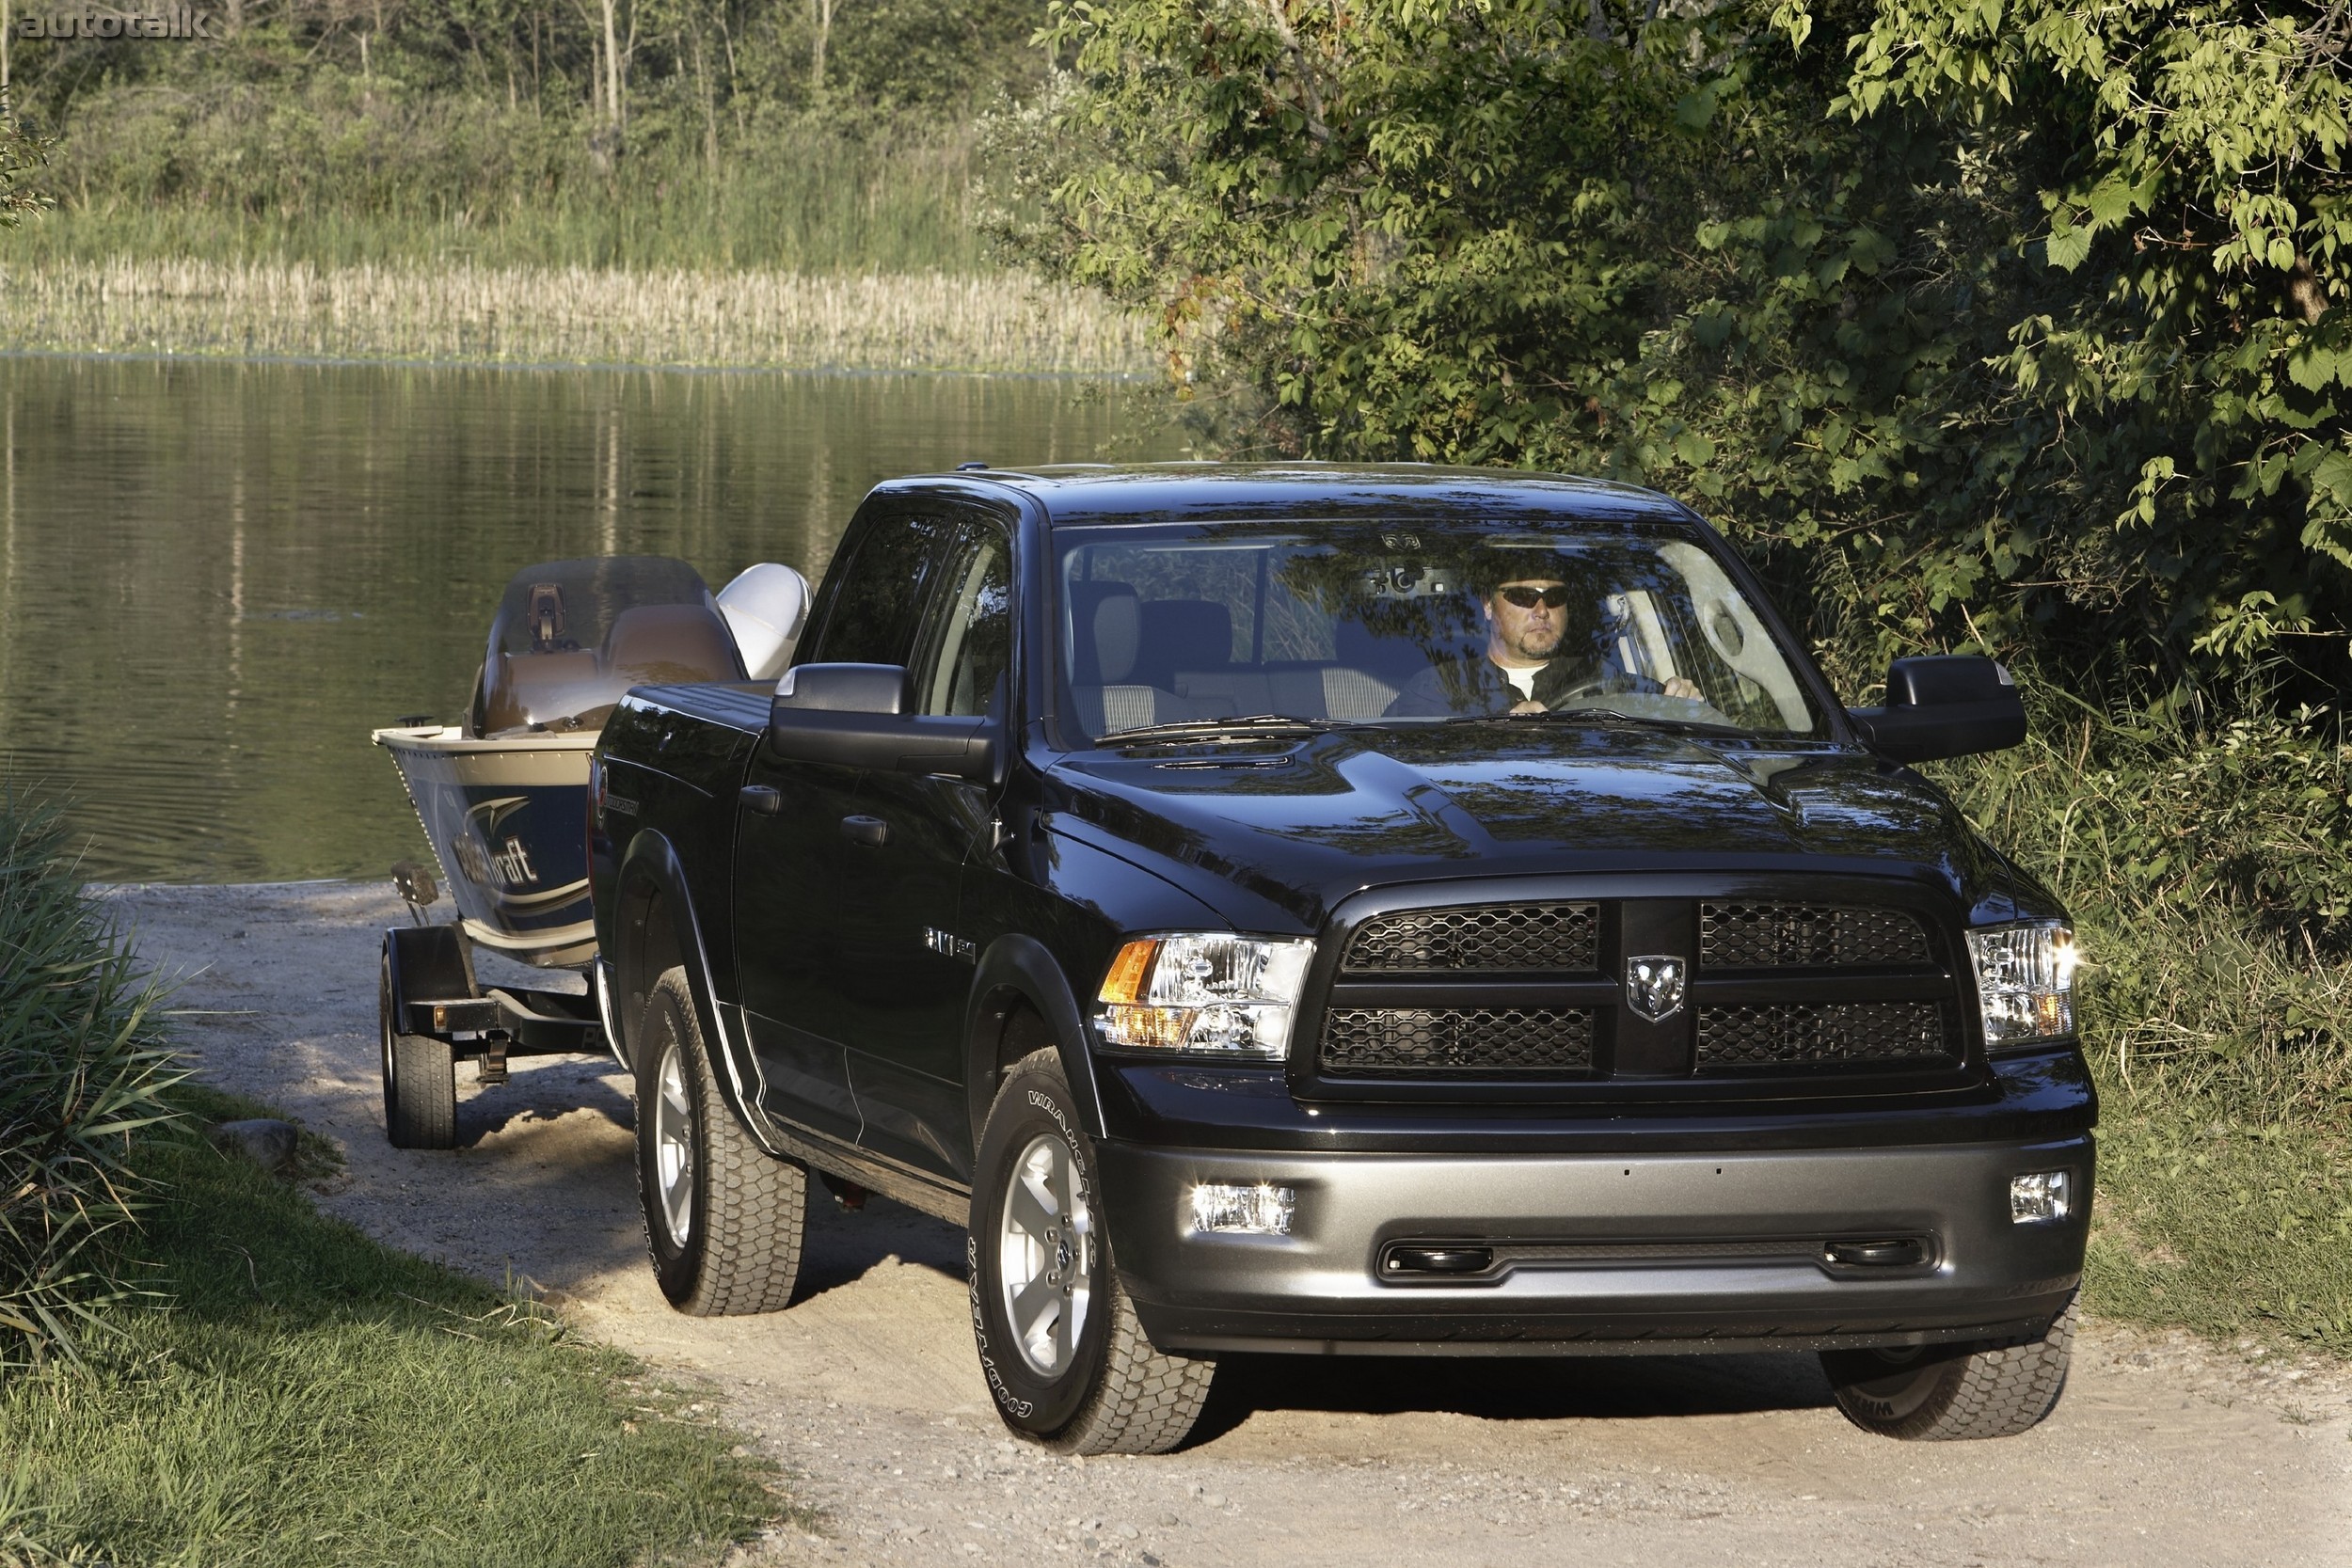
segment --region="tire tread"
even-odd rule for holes
[[[1976,1350],[1942,1363],[1942,1382],[1917,1409],[1893,1421],[1874,1417],[1842,1386],[1836,1388],[1839,1408],[1855,1425],[1883,1435],[1913,1441],[1969,1441],[2012,1436],[2026,1432],[2047,1418],[2057,1406],[2065,1386],[2078,1318],[2078,1304],[2072,1300],[2040,1338]]]
[[[750,1315],[780,1310],[789,1306],[799,1285],[809,1203],[808,1173],[798,1164],[768,1153],[741,1128],[721,1096],[683,968],[672,968],[656,981],[656,990],[666,993],[683,1025],[679,1044],[694,1080],[701,1179],[693,1225],[700,1232],[701,1253],[691,1290],[673,1306],[688,1315],[702,1317]],[[650,1249],[654,1246],[654,1216],[642,1212]]]

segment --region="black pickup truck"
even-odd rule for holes
[[[1618,484],[1490,471],[1298,465],[962,471],[881,485],[852,518],[782,682],[639,688],[605,727],[593,768],[588,826],[602,987],[636,1084],[643,1201],[660,1284],[689,1313],[772,1311],[791,1302],[813,1175],[847,1200],[869,1190],[968,1227],[973,1326],[989,1386],[1015,1433],[1070,1451],[1161,1451],[1184,1440],[1225,1354],[1534,1354],[1779,1350],[1817,1352],[1850,1418],[1899,1438],[1991,1437],[2026,1430],[2056,1405],[2067,1367],[2091,1193],[2095,1101],[2073,1020],[2073,933],[2049,890],[1983,840],[1912,763],[2017,744],[2026,721],[2007,672],[1981,657],[1899,659],[1879,708],[1845,709],[1734,551],[1680,502]]]

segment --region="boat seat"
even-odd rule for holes
[[[622,695],[636,686],[736,681],[746,677],[726,622],[707,604],[642,604],[623,610],[613,620],[599,649],[491,654],[485,665],[475,712],[476,733],[486,736],[538,727],[567,730],[598,728]]]

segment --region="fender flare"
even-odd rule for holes
[[[975,1151],[993,1096],[999,1030],[992,1027],[990,999],[1009,990],[1033,1006],[1049,1026],[1086,1134],[1098,1139],[1104,1136],[1104,1118],[1093,1058],[1080,1007],[1062,968],[1043,943],[1026,934],[1011,933],[993,941],[980,958],[967,1004],[964,1031],[966,1096]]]
[[[670,839],[656,830],[644,830],[632,837],[616,878],[615,923],[621,950],[612,957],[619,999],[645,991],[652,977],[638,974],[644,958],[628,914],[628,905],[639,887],[650,882],[670,919],[705,1039],[716,1046],[718,1087],[731,1113],[763,1148],[771,1154],[782,1152],[759,1109],[762,1085],[755,1060],[740,1029],[728,1029],[725,1009],[720,1005],[697,911],[682,862]],[[624,1029],[633,1032],[636,1022],[624,1000],[618,1006]]]

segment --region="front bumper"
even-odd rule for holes
[[[1915,1147],[1647,1154],[1406,1155],[1180,1149],[1113,1140],[1099,1145],[1104,1208],[1122,1281],[1153,1344],[1169,1353],[1467,1354],[1735,1351],[1915,1344],[2041,1333],[2079,1283],[2092,1183],[2094,1143],[2083,1133],[2057,1139]],[[1192,1187],[1203,1181],[1277,1184],[1296,1194],[1289,1235],[1197,1234],[1192,1227]],[[1383,1274],[1383,1255],[1394,1243],[1483,1244],[1496,1264],[1476,1281]],[[2009,1213],[2010,1179],[2020,1173],[2061,1169],[2074,1174],[2074,1212],[2058,1224],[2016,1225]],[[1917,1239],[1917,1262],[1853,1267],[1831,1260],[1827,1243],[1886,1237]]]

